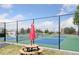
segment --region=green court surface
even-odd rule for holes
[[[62,41],[60,38],[60,45],[61,43],[60,48],[64,50],[77,51],[79,52],[79,36],[75,35],[61,35],[61,37],[63,37]],[[36,40],[41,42],[35,42],[35,44],[39,44],[38,45],[50,48],[57,48],[58,50],[59,46],[59,38],[58,37],[60,36],[57,35],[47,35],[43,36],[39,35],[39,36]],[[30,44],[30,39],[29,41],[28,35],[20,35],[18,36],[19,40],[18,38],[18,43],[25,44]],[[16,39],[11,37],[11,38],[9,37],[8,39],[7,37],[7,42],[11,42],[16,43]],[[51,38],[51,39],[50,40],[50,38]],[[1,42],[2,42],[2,41],[1,40]],[[48,42],[49,42],[49,43],[48,44]]]
[[[60,41],[61,45],[60,47],[62,48],[60,49],[73,51],[78,51],[79,53],[79,36],[75,35],[63,35],[64,38],[63,41]],[[58,50],[59,45],[50,44],[44,44],[40,43],[42,44],[38,43],[38,45],[50,48],[57,48]],[[36,39],[39,40],[44,38],[52,38],[56,36],[58,37],[58,35],[46,35],[42,37],[40,36]],[[24,39],[23,42],[21,41],[18,42],[20,43],[24,43],[25,42],[25,44],[29,44],[30,42],[26,36],[27,40],[24,38],[23,38],[20,36],[21,39]],[[57,43],[58,44],[59,40],[58,38]],[[62,35],[61,34],[61,36],[62,36]],[[49,40],[50,40],[51,39],[49,39]],[[53,38],[53,40],[54,40],[54,39]],[[24,40],[25,40],[26,41],[24,41]]]
[[[79,36],[75,35],[66,35],[63,42],[61,44],[61,49],[73,51],[78,51],[79,53]]]

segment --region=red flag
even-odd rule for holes
[[[31,27],[29,35],[29,39],[32,41],[35,41],[33,40],[37,37],[36,36],[34,25],[34,19],[33,22],[31,25]]]

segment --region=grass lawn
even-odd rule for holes
[[[21,49],[21,46],[13,45],[8,45],[8,46],[1,48],[0,49],[0,55],[19,55],[19,49]],[[45,49],[42,54],[45,55],[56,55],[65,54],[63,52],[51,50]]]
[[[19,54],[19,50],[21,47],[22,46],[13,45],[9,45],[7,46],[6,46],[2,48],[0,48],[0,55],[14,55]]]

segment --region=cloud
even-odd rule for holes
[[[0,7],[5,9],[9,9],[12,8],[12,4],[1,4]]]
[[[48,29],[50,31],[54,31],[55,32],[59,31],[59,27],[58,22],[52,21],[45,21],[43,22],[39,23],[41,22],[39,22],[36,27],[39,29],[44,30]],[[77,31],[78,29],[77,25],[74,25],[73,20],[74,22],[73,17],[68,17],[70,18],[64,19],[63,22],[62,20],[60,25],[61,29],[67,27],[72,27],[77,30],[75,31]]]
[[[3,13],[5,14],[1,14],[0,17],[0,22],[10,22],[20,20],[24,20],[24,16],[20,14],[18,14],[12,18],[8,18],[6,17],[11,16],[7,13]]]
[[[5,18],[10,14],[6,13],[3,13],[5,14],[1,14],[0,17],[0,22],[2,22],[9,21]]]
[[[1,14],[0,17],[4,18],[8,16],[10,14],[6,13],[3,13],[5,14]]]
[[[23,20],[24,18],[24,16],[20,14],[17,15],[12,18],[7,18],[7,16],[11,16],[7,13],[3,13],[5,14],[1,14],[0,17],[0,22],[9,22],[10,22],[12,23],[7,23],[6,28],[10,30],[15,30],[16,32],[16,22],[13,22],[12,21],[22,20],[21,19]],[[21,26],[26,27],[26,25],[24,24],[20,24],[19,22],[19,26],[23,27]],[[22,21],[22,23],[23,23],[23,22]],[[1,23],[0,24],[1,26]],[[3,26],[2,25],[2,27],[3,27]]]
[[[61,15],[66,14],[72,12],[72,13],[76,10],[76,6],[78,5],[74,4],[64,4],[61,9],[59,13],[56,15]]]
[[[24,20],[25,17],[23,15],[19,14],[15,16],[11,19],[16,20]]]
[[[61,22],[61,27],[64,28],[65,27],[69,27],[74,26],[73,21],[73,17],[71,17]]]
[[[77,31],[77,25],[74,25],[73,22],[73,20],[74,22],[73,17],[71,17],[61,22],[61,28],[70,27],[72,27],[76,29]]]
[[[42,22],[40,24],[40,21],[37,25],[36,23],[36,28],[39,29],[43,30],[43,31],[48,29],[49,31],[53,31],[53,26],[54,22],[52,21],[46,21]]]

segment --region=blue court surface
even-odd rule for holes
[[[51,45],[58,46],[59,44],[59,37],[57,36],[53,37],[50,37],[46,38],[48,37],[40,38],[35,39],[35,44],[38,44],[46,46],[46,45],[49,46],[53,46]],[[18,42],[21,43],[26,44],[30,44],[30,41],[27,37],[23,36],[25,37],[21,36],[23,37],[19,36],[18,38]],[[8,42],[16,42],[16,37],[7,37],[6,40]],[[63,35],[60,39],[60,41],[61,43],[64,39]],[[0,40],[5,40],[1,38],[0,38]]]
[[[59,38],[57,37],[53,37],[55,38],[45,38],[34,41],[37,43],[43,44],[54,45],[58,45],[59,43]],[[61,42],[65,39],[61,37],[60,40]]]
[[[78,51],[79,53],[79,36],[75,35],[64,35],[66,36],[63,35],[61,36],[60,37],[60,43],[61,49],[73,51]],[[57,35],[53,36],[43,36],[45,37],[40,36],[36,39],[35,40],[35,44],[39,45],[40,46],[51,48],[57,48],[58,50],[59,46],[59,36]],[[19,35],[18,38],[18,43],[23,44],[30,44],[30,40],[29,40],[28,36],[24,35]],[[7,37],[6,40],[8,42],[16,43],[16,36],[14,37]],[[4,38],[0,38],[0,42],[4,42]]]

